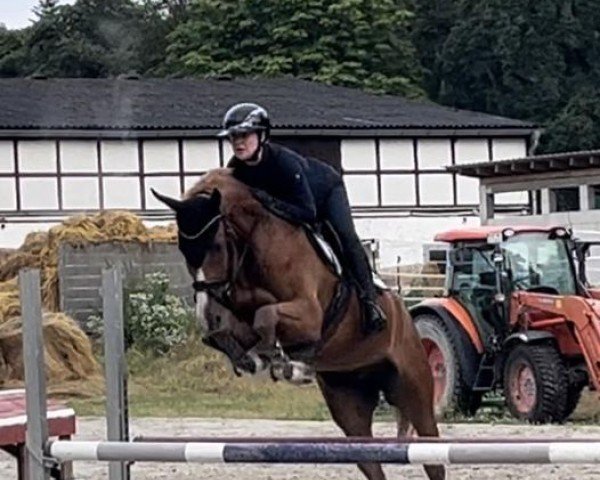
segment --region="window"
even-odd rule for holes
[[[99,209],[99,186],[97,177],[78,177],[68,178],[62,177],[62,197],[63,203],[62,205],[64,209],[84,210]]]
[[[376,170],[376,157],[375,142],[369,138],[368,140],[342,140],[341,145],[342,166],[344,170],[350,171],[353,170]]]
[[[0,195],[0,210],[16,210],[16,189],[15,180],[11,178],[0,178],[0,192],[2,192],[2,195]]]
[[[102,161],[102,168],[104,172],[139,172],[138,146],[137,141],[122,141],[108,140],[101,143]]]
[[[443,170],[452,163],[451,142],[447,139],[420,139],[417,141],[418,167],[420,170],[431,169]]]
[[[18,141],[19,169],[21,173],[56,173],[56,143],[52,141],[42,141]]]
[[[502,192],[494,194],[494,201],[497,206],[506,205],[529,205],[529,195],[528,191],[516,191],[514,192]]]
[[[58,198],[57,177],[53,178],[22,178],[19,180],[22,203],[21,204],[22,209],[27,210],[41,210],[58,209]]]
[[[350,202],[352,206],[373,206],[377,205],[377,182],[376,175],[346,175],[344,179],[347,189]]]
[[[105,177],[103,180],[104,204],[104,208],[109,209],[129,208],[134,209],[141,209],[140,188],[139,177]]]
[[[61,141],[59,145],[60,147],[60,160],[62,173],[96,173],[98,170],[98,164],[97,141]]]
[[[146,209],[152,210],[155,209],[163,210],[168,208],[161,202],[156,199],[150,190],[151,188],[165,195],[176,198],[180,198],[181,194],[179,177],[169,176],[163,177],[146,177],[144,181],[145,182],[146,200]]]
[[[453,205],[453,191],[452,176],[449,174],[419,174],[420,201],[421,205]]]
[[[14,173],[14,155],[13,142],[9,141],[0,141],[0,173]]]
[[[525,139],[511,138],[504,139],[492,139],[492,156],[493,160],[497,160],[516,159],[525,157],[527,153],[526,143]]]
[[[593,209],[600,209],[600,185],[592,185],[590,186],[589,187],[589,196],[590,208]]]
[[[551,212],[575,211],[580,210],[580,202],[579,187],[568,187],[566,188],[560,188],[550,189],[550,206]]]
[[[411,171],[415,169],[414,156],[414,143],[412,139],[382,139],[380,142],[380,165],[382,171],[389,170],[407,170]]]
[[[219,145],[218,141],[210,140],[185,140],[183,144],[183,150],[184,168],[185,172],[192,172],[205,171],[219,167]],[[225,165],[231,156],[231,149],[228,141],[223,142]],[[227,150],[224,149],[227,145]]]
[[[415,180],[415,176],[412,174],[400,175],[393,175],[382,175],[381,179],[382,187],[382,202],[383,206],[408,206],[415,205],[416,201]]]
[[[179,152],[178,143],[175,141],[143,141],[144,165],[144,173],[169,172],[179,172]]]
[[[465,177],[458,175],[456,176],[457,194],[457,203],[464,205],[479,205],[479,181],[475,178]]]
[[[489,159],[488,143],[487,139],[457,139],[455,143],[455,164],[464,164],[484,162]]]
[[[574,294],[576,289],[575,282],[568,251],[564,242],[559,239],[549,239],[546,234],[520,234],[511,238],[502,244],[506,263],[513,288],[524,290],[541,286],[555,288],[558,294]]]

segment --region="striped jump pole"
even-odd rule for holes
[[[366,462],[425,465],[448,464],[600,464],[600,442],[557,442],[473,443],[317,443],[313,444],[303,443],[173,443],[53,441],[47,445],[47,454],[60,461],[91,460],[91,461],[221,463],[336,464]]]
[[[336,437],[328,436],[286,437],[276,436],[268,437],[228,436],[224,437],[204,436],[153,436],[140,435],[133,437],[132,442],[151,443],[220,443],[224,444],[291,443],[315,444],[324,443],[356,443],[363,444],[378,443],[382,444],[415,443],[490,443],[501,444],[523,443],[525,439],[517,437],[398,437],[394,436],[382,437]],[[596,437],[579,437],[561,438],[560,443],[579,443],[600,442],[600,438]],[[526,443],[557,443],[557,438],[541,437],[527,437]]]

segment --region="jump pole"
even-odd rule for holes
[[[395,443],[259,443],[255,444],[241,443],[154,443],[53,441],[47,445],[47,454],[61,461],[87,460],[92,461],[214,463],[325,464],[339,464],[363,462],[426,465],[442,464],[446,465],[497,464],[600,464],[600,442],[567,442],[535,443],[526,441],[511,443]]]
[[[430,443],[444,443],[503,444],[524,443],[523,438],[511,437],[390,437],[259,437],[218,437],[170,436],[140,436],[133,437],[132,442],[145,443],[202,443],[243,444],[262,444],[266,443],[287,444],[291,443],[308,444],[324,444],[337,443],[344,444],[348,443],[367,444]],[[598,437],[572,437],[570,438],[560,439],[560,443],[579,443],[600,442]],[[555,438],[541,437],[527,437],[527,443],[545,444],[558,442]]]

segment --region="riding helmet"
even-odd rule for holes
[[[219,137],[226,137],[232,135],[251,132],[258,132],[261,139],[261,143],[268,139],[270,131],[270,121],[267,111],[262,107],[253,103],[240,103],[233,106],[225,113],[222,124],[222,129],[218,134]]]

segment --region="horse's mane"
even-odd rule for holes
[[[237,203],[245,203],[254,200],[250,188],[246,185],[233,177],[231,168],[217,168],[209,171],[205,174],[191,187],[183,193],[182,200],[188,200],[200,196],[209,196],[216,188],[220,192],[223,198],[228,199]]]
[[[234,177],[232,173],[232,169],[226,168],[217,168],[209,171],[204,175],[191,187],[181,196],[184,201],[200,196],[210,197],[214,190],[218,190],[221,195],[221,212],[227,215],[232,213],[233,211],[242,212],[246,215],[262,218],[263,220],[270,219],[280,222],[283,224],[291,225],[289,221],[281,219],[266,207],[254,196],[251,188]]]

